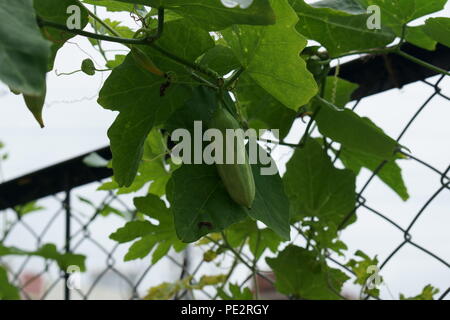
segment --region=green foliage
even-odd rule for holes
[[[133,58],[129,55],[121,65],[114,69],[112,73],[105,83],[99,95],[99,104],[108,109],[121,112],[108,132],[113,156],[113,167],[116,181],[121,186],[130,186],[135,178],[142,156],[144,141],[153,127],[164,123],[174,111],[181,107],[192,93],[192,86],[183,79],[187,72],[179,65],[168,60],[155,51],[144,48],[145,53],[149,55],[161,69],[177,73],[177,78],[162,96],[160,87],[168,80],[157,76],[139,67]],[[182,53],[182,57],[188,60],[193,61],[213,45],[212,39],[208,33],[194,27],[185,21],[176,21],[167,23],[165,34],[158,42],[160,46],[170,51]]]
[[[374,266],[378,266],[378,257],[371,258],[362,251],[357,251],[355,254],[356,257],[361,258],[358,260],[352,259],[348,261],[347,266],[352,270],[356,277],[353,282],[362,286],[365,294],[369,294],[374,297],[378,297],[380,293],[379,289],[377,288],[370,289],[366,287],[369,277],[373,274],[370,268]],[[379,281],[383,280],[381,275]]]
[[[129,222],[123,227],[111,234],[110,238],[121,243],[129,242],[139,238],[141,238],[133,243],[125,257],[125,261],[145,258],[153,249],[152,258],[152,264],[156,263],[164,256],[165,256],[172,247],[177,251],[181,251],[185,246],[176,236],[173,218],[171,210],[167,208],[164,202],[155,195],[150,194],[145,197],[138,197],[134,199],[134,204],[139,212],[152,219],[158,221],[158,225],[147,220],[143,221],[133,221]]]
[[[35,256],[54,261],[57,263],[61,270],[67,270],[68,267],[73,265],[79,267],[81,271],[86,271],[85,262],[85,256],[77,254],[67,253],[60,253],[54,244],[46,244],[41,247],[35,251],[28,251],[20,249],[13,247],[7,247],[0,243],[0,256],[12,255],[29,256]]]
[[[431,18],[426,21],[425,30],[426,34],[437,41],[449,47],[450,47],[450,41],[448,35],[450,31],[450,18]]]
[[[290,200],[293,218],[298,219],[306,217],[313,217],[317,218],[326,225],[337,227],[343,220],[346,215],[354,209],[356,200],[355,185],[355,177],[354,173],[348,170],[341,170],[334,167],[330,159],[316,140],[309,139],[304,148],[297,150],[287,165],[287,172],[283,178],[287,194]]]
[[[338,56],[351,51],[380,47],[384,47],[393,41],[395,37],[390,30],[368,30],[367,25],[368,16],[365,12],[356,14],[347,12],[348,8],[347,3],[341,8],[340,4],[342,1],[334,3],[333,8],[323,7],[314,7],[308,4],[303,0],[290,0],[291,5],[300,18],[300,23],[296,25],[298,31],[310,39],[316,40],[326,47],[331,56]]]
[[[252,300],[253,298],[253,294],[249,288],[247,287],[241,289],[239,285],[230,283],[228,289],[230,293],[226,293],[223,289],[219,288],[218,293],[219,291],[219,297],[224,300]]]
[[[209,31],[220,30],[234,24],[265,25],[275,23],[275,17],[268,0],[259,0],[254,2],[248,9],[244,11],[238,8],[225,9],[220,0],[131,0],[118,0],[123,2],[148,5],[156,8],[162,5],[166,8],[189,20],[193,23]]]
[[[82,29],[89,25],[87,30],[67,30],[68,6],[81,4],[76,0],[17,0],[0,2],[0,79],[16,93],[37,97],[45,93],[45,73],[52,69],[57,51],[76,34],[88,37],[92,46],[104,59],[104,67],[112,70],[99,93],[98,104],[119,114],[108,131],[113,157],[111,163],[92,155],[85,159],[85,164],[97,167],[112,167],[114,176],[98,188],[104,191],[113,191],[117,194],[140,194],[134,199],[137,215],[109,237],[120,243],[132,242],[124,260],[142,259],[151,254],[151,263],[156,263],[172,249],[182,252],[191,241],[204,249],[204,261],[218,263],[219,258],[229,254],[253,273],[258,273],[258,261],[269,253],[277,257],[265,259],[275,274],[277,291],[295,298],[318,299],[338,299],[347,275],[326,265],[325,256],[332,252],[344,256],[348,247],[339,237],[340,229],[356,221],[354,217],[343,223],[356,206],[355,180],[363,167],[374,173],[405,201],[409,197],[399,164],[399,144],[369,119],[360,116],[346,107],[357,85],[339,78],[339,66],[333,76],[328,73],[340,57],[357,53],[380,54],[402,54],[394,39],[434,51],[437,42],[449,46],[450,18],[429,18],[424,25],[407,25],[419,18],[442,9],[447,0],[323,0],[308,4],[303,0],[255,0],[249,8],[225,8],[220,0],[82,0],[88,7],[80,6]],[[219,105],[223,105],[243,128],[280,129],[280,142],[295,149],[282,179],[279,175],[261,175],[261,164],[251,165],[257,193],[251,210],[240,206],[231,199],[215,167],[203,164],[175,164],[170,158],[170,136],[178,127],[193,131],[194,121],[202,121],[205,128]],[[253,299],[253,293],[242,284],[231,284],[229,275],[203,277],[197,284],[192,277],[151,288],[146,299],[170,299],[183,290],[202,290],[207,286],[219,286],[215,292],[221,299]],[[73,263],[84,269],[84,256],[58,252],[54,245],[48,244],[33,252],[0,245],[0,255],[20,255],[37,256],[55,261],[63,269]],[[346,266],[356,274],[354,282],[363,286],[367,280],[367,267],[379,262],[358,251]],[[119,21],[101,18],[89,11],[92,5],[104,7],[107,11],[131,13],[137,17],[138,31]],[[310,121],[304,136],[297,146],[283,142],[298,118],[308,116]],[[79,199],[105,217],[114,214],[129,219],[134,215],[108,205],[99,208],[87,198]],[[0,267],[0,298],[18,298],[18,294],[8,281],[5,270]],[[369,5],[381,7],[382,29],[370,30],[367,26]],[[134,53],[111,55],[102,48],[105,41],[121,43]],[[42,209],[35,202],[15,208],[20,217]],[[438,291],[428,285],[420,295],[409,299],[432,299]],[[82,63],[82,71],[89,75],[96,73],[94,62],[86,58]],[[287,242],[293,233],[304,238],[306,246],[299,247]],[[440,71],[419,60],[403,56],[425,67]],[[165,15],[163,29],[159,28],[162,7]],[[321,45],[306,47],[309,39]],[[376,297],[380,293],[375,289],[367,292]],[[266,148],[269,157],[273,150]]]
[[[96,70],[94,63],[91,59],[86,59],[82,61],[81,70],[86,74],[91,76],[95,74]]]
[[[18,289],[9,282],[8,275],[6,269],[4,268],[0,265],[0,300],[19,300],[20,298],[19,292]]]
[[[39,205],[38,205],[36,201],[33,201],[26,204],[17,206],[14,209],[17,214],[22,217],[28,214],[35,212],[44,210],[45,208]]]
[[[426,286],[425,286],[421,293],[419,295],[412,297],[406,297],[405,295],[401,294],[400,295],[400,300],[434,300],[434,296],[439,293],[439,289],[432,287],[434,286],[428,285]]]
[[[338,269],[334,269],[329,267],[321,261],[317,260],[316,255],[312,252],[296,246],[290,245],[278,254],[277,258],[266,258],[267,262],[274,272],[276,277],[276,281],[275,285],[278,291],[284,294],[293,296],[297,298],[310,299],[337,299],[340,297],[335,293],[339,293],[344,282],[349,279],[343,272]]]
[[[222,32],[222,34],[240,62],[245,71],[257,84],[285,106],[295,111],[308,102],[317,92],[317,86],[312,76],[306,69],[306,65],[299,55],[306,45],[306,39],[295,31],[295,26],[299,19],[286,0],[272,0],[271,3],[279,19],[274,26],[261,27],[235,26]]]
[[[31,95],[39,95],[43,93],[45,86],[45,77],[49,52],[49,43],[40,36],[39,30],[35,20],[35,13],[33,9],[31,0],[19,0],[15,1],[1,1],[0,6],[0,60],[9,66],[0,68],[0,79],[7,85],[20,92]]]
[[[214,286],[221,283],[225,281],[225,275],[217,275],[215,276],[202,276],[200,280],[197,284],[192,284],[192,277],[188,277],[177,281],[173,283],[169,283],[165,282],[157,286],[150,288],[147,294],[144,299],[147,300],[168,300],[174,297],[178,293],[183,290],[201,290],[208,286]]]
[[[70,6],[77,6],[80,10],[81,28],[84,28],[88,22],[88,14],[86,10],[78,5],[77,0],[60,0],[56,1],[50,0],[34,0],[34,8],[37,15],[42,19],[64,25],[66,24],[71,14],[67,12]],[[47,39],[52,42],[50,58],[48,62],[48,71],[52,70],[57,51],[63,46],[65,42],[75,36],[71,33],[53,29],[51,28],[41,28],[42,35]]]

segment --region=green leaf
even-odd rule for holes
[[[427,50],[435,50],[437,42],[431,38],[430,37],[426,32],[425,29],[425,25],[418,25],[420,26],[416,26],[410,27],[409,25],[406,29],[406,33],[405,38],[408,42],[413,44],[419,47],[423,48]]]
[[[282,180],[278,174],[270,175],[263,175],[261,172],[262,165],[258,164],[252,165],[252,170],[255,182],[256,190],[256,196],[252,208],[248,211],[248,215],[254,219],[261,221],[278,235],[285,240],[290,240],[290,221],[289,200],[285,193]],[[259,152],[264,151],[265,150],[259,150]]]
[[[120,112],[116,120],[108,131],[113,155],[113,168],[116,181],[121,186],[130,186],[135,178],[143,153],[144,141],[152,128],[165,122],[173,112],[179,108],[192,95],[192,88],[185,83],[189,80],[187,71],[181,66],[152,49],[142,48],[151,57],[157,66],[176,75],[170,86],[166,89],[165,94],[161,94],[160,88],[168,80],[157,76],[139,67],[131,55],[129,54],[123,63],[113,71],[100,92],[98,101],[103,107]],[[158,45],[171,52],[177,52],[182,58],[193,61],[213,45],[214,43],[209,34],[181,20],[177,20],[167,23],[163,37],[158,40]]]
[[[20,300],[20,297],[19,290],[9,282],[8,277],[8,275],[5,269],[0,265],[0,300]]]
[[[434,296],[439,293],[439,289],[436,288],[431,285],[426,285],[428,286],[425,286],[421,293],[419,295],[412,297],[406,297],[405,295],[401,294],[400,295],[400,300],[434,300]]]
[[[220,288],[218,289],[218,293],[219,297],[223,300],[253,300],[253,294],[249,287],[245,287],[241,289],[240,285],[230,283],[228,287],[229,294],[224,291],[224,289]]]
[[[343,284],[349,277],[338,269],[334,269],[329,267],[317,260],[316,255],[312,252],[296,246],[290,245],[278,254],[277,258],[266,258],[267,262],[274,272],[276,277],[275,286],[279,292],[288,295],[293,295],[298,298],[311,299],[337,299],[340,297],[333,291],[340,292]]]
[[[324,95],[325,99],[329,101],[335,105],[338,109],[343,109],[351,99],[352,94],[359,86],[346,80],[333,76],[329,76],[326,78]]]
[[[244,221],[230,226],[225,232],[227,238],[228,244],[234,248],[240,247],[244,242],[248,244],[250,251],[256,259],[259,259],[268,248],[273,254],[277,252],[279,246],[283,239],[270,229],[258,229],[257,222],[251,219],[247,219]]]
[[[366,13],[366,10],[358,3],[354,0],[323,0],[315,2],[310,5],[317,8],[331,8],[333,9],[351,14],[362,14]]]
[[[114,12],[120,12],[122,11],[133,12],[134,8],[134,4],[128,4],[116,1],[108,0],[83,0],[84,3],[99,6],[104,6],[107,11]]]
[[[189,277],[182,279],[172,283],[165,282],[153,287],[149,289],[147,295],[143,298],[146,300],[168,300],[172,298],[179,292],[183,290],[189,289],[190,285],[190,281],[192,280],[192,277]]]
[[[435,40],[444,45],[450,47],[450,40],[448,36],[450,32],[450,18],[429,18],[426,22],[424,29],[427,35],[428,35]]]
[[[200,62],[203,65],[215,71],[220,75],[223,76],[234,70],[239,68],[240,64],[236,58],[232,50],[228,47],[221,45],[216,45],[205,53]]]
[[[164,139],[159,130],[154,128],[148,136],[144,144],[144,149],[143,156],[138,169],[137,175],[132,184],[128,187],[120,187],[114,178],[110,181],[106,182],[97,189],[100,190],[117,190],[117,194],[127,194],[139,191],[151,181],[151,190],[159,189],[154,184],[160,184],[165,185],[166,181],[169,179],[171,172],[166,170],[165,166],[166,166],[164,159],[166,152],[166,147]],[[160,194],[161,190],[157,190],[157,195],[161,196],[165,193]]]
[[[295,111],[308,102],[317,92],[317,86],[312,75],[307,69],[306,64],[299,55],[306,45],[307,40],[294,29],[298,21],[298,17],[289,5],[286,0],[270,0],[276,13],[277,21],[276,25],[261,27],[239,26],[235,25],[221,33],[246,71],[243,73],[249,75],[257,84],[285,106]]]
[[[18,215],[22,217],[27,214],[43,210],[45,208],[37,204],[37,201],[33,201],[23,205],[19,205],[15,207],[14,208],[14,209]]]
[[[110,60],[106,63],[106,67],[113,69],[117,67],[122,64],[126,57],[126,55],[115,55],[115,56],[114,60]]]
[[[287,108],[280,102],[263,89],[248,75],[244,75],[239,80],[239,84],[236,90],[238,100],[241,107],[245,109],[250,127],[257,130],[264,129],[278,129],[280,134],[280,139],[283,139],[289,132],[296,118],[297,114],[295,111]]]
[[[215,165],[188,165],[184,164],[172,174],[172,178],[168,182],[166,191],[175,220],[175,226],[178,237],[185,242],[193,242],[205,235],[209,233],[221,231],[231,225],[244,219],[247,215],[246,209],[238,205],[230,198],[219,176]]]
[[[402,36],[404,27],[410,22],[416,19],[443,9],[447,0],[436,0],[432,1],[428,0],[394,0],[390,1],[378,0],[356,0],[366,7],[372,5],[376,5],[380,7],[381,11],[381,15],[382,25],[391,29],[398,37]],[[428,37],[421,26],[417,26],[413,27],[407,26],[405,30],[405,37],[408,42],[428,50],[434,50],[436,43]]]
[[[0,66],[0,80],[13,89],[22,93],[29,95],[41,95],[45,89],[45,76],[47,69],[47,63],[50,52],[49,43],[42,38],[36,23],[36,17],[33,9],[31,0],[17,0],[13,1],[0,1]]]
[[[192,276],[190,276],[172,283],[165,282],[157,286],[150,288],[147,295],[143,298],[146,300],[167,300],[173,298],[176,294],[182,290],[200,290],[208,286],[214,286],[224,282],[227,276],[223,275],[208,276],[204,275],[197,284],[191,284],[192,280]]]
[[[283,178],[285,189],[290,201],[295,217],[317,217],[322,224],[336,228],[350,212],[354,209],[356,204],[355,181],[355,174],[349,170],[342,170],[335,168],[327,155],[316,140],[312,139],[308,139],[304,148],[297,149],[287,165],[287,170]]]
[[[81,69],[83,73],[84,73],[91,76],[94,75],[95,75],[96,69],[94,63],[91,59],[86,59],[82,61]]]
[[[383,47],[392,42],[395,37],[393,33],[386,29],[376,30],[371,30],[367,28],[367,22],[369,15],[365,13],[361,14],[356,14],[345,12],[347,7],[343,7],[341,11],[334,8],[321,7],[316,7],[306,4],[304,0],[289,0],[292,6],[297,13],[300,19],[297,25],[297,30],[309,39],[317,41],[326,47],[331,56],[337,56],[352,51],[373,48]]]
[[[56,1],[52,0],[34,0],[34,7],[37,15],[44,20],[60,24],[61,25],[67,25],[67,21],[71,17],[71,13],[67,13],[67,9],[71,6],[77,6],[80,10],[81,16],[80,14],[81,29],[84,29],[88,22],[88,12],[81,6],[80,6],[76,0],[60,0]],[[44,37],[52,42],[51,51],[51,57],[48,63],[48,70],[54,69],[53,68],[54,61],[58,50],[64,45],[66,41],[74,37],[74,33],[65,32],[54,28],[44,27],[41,30]]]
[[[171,10],[195,24],[209,31],[214,31],[221,30],[231,25],[237,24],[260,25],[266,25],[275,23],[275,17],[270,5],[269,0],[262,0],[254,1],[252,5],[247,9],[235,8],[227,8],[222,4],[221,0],[118,0],[124,2],[142,4],[157,8],[163,6],[167,9]]]
[[[129,38],[133,38],[135,32],[129,27],[122,25],[122,21],[117,21],[113,20],[106,18],[108,19],[104,19],[104,22],[123,37]],[[116,36],[111,31],[107,29],[102,25],[92,18],[90,18],[90,23],[93,28],[96,29],[98,33],[112,36]],[[90,40],[95,42],[96,44],[98,40],[94,39],[90,39]]]
[[[86,257],[82,255],[70,253],[60,253],[54,244],[46,244],[42,246],[42,247],[35,251],[27,251],[23,250],[13,247],[6,247],[0,243],[0,256],[11,255],[32,256],[36,256],[55,261],[57,263],[61,270],[67,270],[68,267],[74,265],[79,267],[81,271],[86,271],[85,262]]]
[[[409,199],[409,195],[403,179],[401,169],[395,160],[389,160],[384,166],[376,175],[405,201]],[[351,169],[357,176],[363,166],[375,173],[381,163],[380,160],[359,152],[342,147],[339,158],[340,158],[346,168]]]
[[[424,16],[444,9],[447,0],[392,0],[388,1],[384,0],[356,0],[366,7],[372,5],[376,5],[380,7],[382,14],[381,16],[382,24],[391,28],[396,28],[401,27],[416,19]]]
[[[177,251],[181,251],[186,245],[181,243],[176,236],[172,213],[161,199],[154,195],[150,194],[144,197],[138,197],[134,199],[134,203],[138,211],[160,223],[156,225],[148,221],[132,221],[127,223],[124,227],[120,228],[110,236],[111,239],[121,243],[132,241],[138,238],[141,238],[132,245],[125,257],[125,261],[145,258],[154,248],[152,256],[152,264],[157,263],[172,247]]]
[[[356,277],[353,282],[362,286],[364,286],[367,284],[369,277],[373,275],[373,272],[369,272],[371,266],[378,266],[379,262],[377,256],[371,258],[363,252],[358,250],[355,254],[355,256],[361,258],[358,260],[352,259],[348,261],[347,266],[352,270]],[[377,297],[379,296],[380,292],[378,288],[371,289],[365,288],[365,293]],[[380,275],[380,280],[383,280]]]
[[[366,118],[362,118],[352,111],[348,109],[340,110],[326,100],[320,99],[318,101],[321,107],[316,117],[316,121],[320,131],[323,135],[328,137],[337,142],[341,143],[350,149],[381,159],[392,159],[395,151],[398,146],[397,142],[388,136],[379,128],[374,125],[371,121]]]

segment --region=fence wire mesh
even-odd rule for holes
[[[126,248],[108,239],[108,235],[123,224],[124,219],[130,220],[135,218],[134,208],[129,205],[131,197],[110,192],[95,191],[101,181],[89,185],[76,188],[69,188],[63,192],[41,199],[36,205],[44,205],[39,213],[27,214],[27,204],[4,210],[0,216],[0,243],[25,249],[34,250],[49,242],[56,243],[61,252],[72,252],[87,255],[87,275],[83,277],[82,287],[71,291],[66,285],[70,275],[67,271],[61,271],[55,262],[47,261],[37,257],[28,256],[11,258],[7,257],[0,258],[0,264],[7,269],[12,283],[18,287],[24,299],[140,299],[150,286],[159,284],[164,281],[173,281],[188,276],[197,277],[207,271],[223,272],[232,266],[226,263],[211,265],[202,259],[202,248],[191,246],[181,254],[170,252],[159,265],[152,265],[149,259],[135,262],[122,262]],[[450,192],[450,165],[443,171],[433,165],[433,159],[421,159],[406,151],[399,151],[408,159],[428,171],[430,180],[439,181],[439,186],[423,204],[405,227],[393,220],[392,215],[377,209],[377,205],[365,196],[367,190],[387,162],[382,162],[358,190],[358,199],[356,208],[346,216],[342,224],[358,212],[363,210],[372,214],[386,223],[386,228],[392,228],[401,234],[401,241],[392,244],[392,250],[384,255],[379,266],[381,270],[386,270],[395,258],[408,246],[422,252],[428,258],[440,263],[450,275],[450,265],[446,258],[434,252],[434,248],[428,248],[415,240],[413,228],[419,224],[422,218],[430,212],[431,205],[439,195]],[[422,83],[431,88],[433,92],[417,109],[398,136],[397,141],[401,143],[404,136],[414,125],[415,121],[422,115],[433,100],[439,99],[450,108],[450,98],[442,91],[441,84],[445,77],[441,76],[434,82],[422,79]],[[327,259],[349,274],[353,272],[338,258],[330,254]],[[242,268],[241,286],[251,282],[253,277],[250,271]],[[215,298],[214,293],[203,289],[200,294],[202,298]],[[449,298],[450,286],[439,294],[438,299]],[[176,299],[193,298],[187,291],[176,296]],[[352,109],[359,108],[367,98],[357,100]],[[272,284],[271,276],[261,271],[261,276]],[[426,280],[428,273],[413,275]],[[450,138],[450,127],[446,127],[447,139]],[[95,201],[88,200],[95,193]],[[439,147],[448,148],[448,144]]]

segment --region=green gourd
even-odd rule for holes
[[[245,149],[244,142],[235,144],[234,164],[226,164],[226,154],[232,150],[227,150],[226,137],[226,129],[241,129],[241,127],[236,119],[232,116],[230,112],[220,105],[212,117],[209,123],[209,128],[214,128],[219,130],[223,135],[224,148],[223,159],[223,164],[216,164],[217,169],[229,195],[236,203],[247,208],[251,208],[255,198],[255,183],[251,167],[248,160],[248,155]],[[245,164],[237,164],[238,155],[245,156]]]

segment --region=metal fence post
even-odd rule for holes
[[[71,231],[71,204],[70,199],[71,195],[71,191],[70,187],[68,187],[65,192],[64,206],[65,212],[65,251],[66,253],[70,253],[71,247],[70,249]],[[68,284],[70,273],[68,273],[68,270],[64,270],[64,300],[70,300],[70,290]]]

